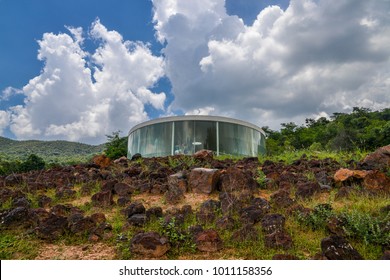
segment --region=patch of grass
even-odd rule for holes
[[[264,189],[266,186],[267,177],[266,176],[262,170],[261,169],[257,169],[257,172],[255,180],[256,180],[260,187],[260,188]]]
[[[109,222],[112,226],[114,235],[115,234],[119,234],[120,233],[122,228],[126,222],[124,215],[120,213],[119,209],[118,209],[113,216],[108,219],[108,224]]]
[[[288,251],[292,254],[297,256],[301,259],[309,259],[313,258],[316,253],[321,252],[320,244],[322,239],[328,235],[323,228],[314,230],[310,227],[304,227],[297,219],[293,217],[289,217],[286,221],[285,227],[287,231],[291,235],[293,242],[293,247]]]
[[[361,241],[353,240],[350,239],[349,241],[353,248],[355,248],[362,256],[365,260],[377,260],[383,255],[383,251],[382,246],[379,245],[362,243]]]
[[[13,201],[12,198],[8,198],[5,202],[1,203],[0,207],[0,211],[5,210],[12,208]]]
[[[224,160],[233,160],[231,161],[236,162],[244,158],[243,156],[238,156],[226,154],[224,154],[222,155],[216,156],[214,157],[215,159],[223,161]]]
[[[379,209],[388,205],[389,205],[389,196],[373,196],[363,193],[356,192],[352,192],[347,198],[343,198],[334,202],[332,205],[336,212],[340,212],[350,210],[355,210],[361,212],[376,214],[379,213]]]
[[[321,160],[329,158],[338,162],[345,167],[350,165],[348,163],[352,161],[359,161],[363,159],[368,153],[367,151],[357,150],[352,152],[342,151],[331,151],[325,150],[317,151],[309,149],[303,149],[295,150],[297,149],[287,150],[282,153],[275,155],[260,156],[259,159],[260,163],[262,163],[266,160],[270,160],[275,162],[282,161],[286,164],[292,164],[296,160],[300,159],[304,156],[310,159],[319,159]]]
[[[40,207],[38,205],[38,195],[30,193],[27,193],[26,196],[28,200],[29,200],[31,204],[31,208],[36,208]]]
[[[305,171],[303,175],[310,181],[312,182],[316,182],[317,180],[313,171]]]
[[[0,259],[3,260],[19,259],[20,260],[27,259],[31,260],[36,258],[38,254],[38,250],[40,242],[28,235],[23,235],[18,232],[14,231],[6,231],[2,230],[0,237]]]

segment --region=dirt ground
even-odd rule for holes
[[[39,252],[38,257],[37,255],[36,260],[112,260],[116,258],[115,249],[105,244],[99,243],[94,244],[83,245],[73,246],[67,246],[63,244],[44,244]]]

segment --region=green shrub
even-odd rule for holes
[[[379,245],[386,246],[390,245],[390,215],[388,214],[384,217],[374,217],[368,213],[364,213],[356,211],[350,212],[343,212],[340,216],[345,222],[344,230],[349,237],[364,241],[365,244],[375,244]]]
[[[127,156],[127,137],[119,137],[120,131],[117,131],[112,133],[112,135],[106,135],[108,140],[106,144],[105,143],[105,148],[104,152],[106,156],[113,160],[119,158],[123,156]]]
[[[177,223],[175,218],[174,217],[167,223],[163,220],[165,219],[160,219],[161,233],[163,236],[167,237],[172,247],[173,248],[180,252],[185,251],[194,251],[195,249],[195,244],[191,235],[191,234],[186,231],[183,230]]]
[[[324,229],[329,218],[333,216],[334,215],[332,212],[332,208],[330,204],[319,204],[309,213],[299,213],[297,216],[298,222],[301,224],[311,228],[313,230]]]

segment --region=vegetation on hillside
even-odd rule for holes
[[[280,124],[282,127],[280,131],[275,131],[263,126],[263,130],[267,133],[268,137],[266,145],[268,154],[272,155],[276,155],[288,150],[298,150],[303,149],[337,151],[354,151],[358,150],[365,151],[372,151],[379,147],[390,144],[390,107],[381,111],[371,111],[371,109],[354,107],[352,113],[333,113],[330,120],[324,117],[322,117],[316,120],[307,118],[304,125],[299,126],[293,122]]]
[[[2,137],[0,137],[0,158],[8,160],[18,160],[22,161],[28,158],[32,153],[44,159],[45,163],[69,163],[88,160],[92,155],[101,153],[104,149],[104,145],[90,145],[82,143],[65,141],[43,141],[33,140],[21,141],[13,140]]]

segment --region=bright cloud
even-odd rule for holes
[[[2,95],[0,97],[0,101],[6,101],[13,97],[13,96],[23,94],[23,91],[19,89],[11,87],[7,87],[2,91]]]
[[[124,41],[119,32],[107,30],[105,26],[97,19],[92,25],[88,37],[101,43],[93,54],[85,51],[82,46],[84,41],[83,32],[81,28],[68,27],[70,34],[61,34],[45,33],[39,42],[39,51],[38,58],[46,63],[40,75],[30,80],[23,90],[25,97],[24,105],[15,106],[10,111],[10,129],[19,139],[28,138],[59,139],[97,143],[105,141],[105,135],[117,130],[127,131],[131,126],[148,119],[144,104],[149,104],[158,109],[164,109],[165,93],[153,93],[150,88],[164,75],[164,62],[162,58],[154,56],[146,44]],[[2,112],[1,120],[6,118]]]
[[[3,133],[3,130],[8,126],[9,120],[9,116],[8,112],[1,110],[0,111],[0,135],[4,134]]]
[[[259,125],[276,126],[282,122],[291,121],[303,122],[303,118],[348,110],[355,106],[367,106],[376,109],[390,106],[390,97],[388,93],[390,53],[389,45],[390,31],[390,1],[365,1],[345,0],[334,2],[323,0],[291,0],[289,7],[285,11],[277,6],[271,6],[261,11],[252,25],[247,26],[236,16],[227,14],[224,7],[225,0],[184,1],[174,0],[166,1],[154,0],[154,16],[157,38],[167,43],[164,52],[167,64],[167,75],[171,82],[175,99],[171,107],[193,113],[198,108],[214,108],[213,113],[243,118]]]

